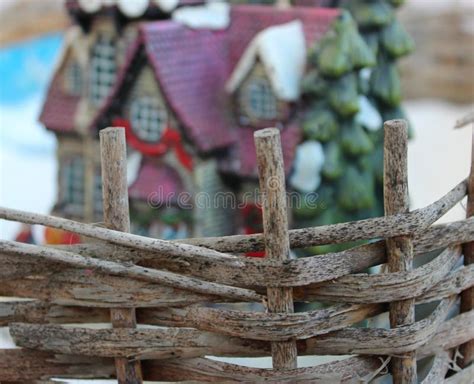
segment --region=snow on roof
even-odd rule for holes
[[[226,90],[231,93],[235,91],[253,67],[258,57],[263,64],[271,83],[273,89],[277,97],[285,101],[295,101],[299,98],[300,92],[300,83],[305,70],[306,56],[305,38],[301,21],[296,20],[283,24],[269,27],[258,33],[251,42],[242,56],[226,85]]]
[[[230,6],[226,3],[218,1],[213,1],[201,6],[192,6],[180,8],[173,12],[172,17],[173,20],[182,24],[190,28],[198,29],[203,28],[218,30],[228,28],[230,21]]]

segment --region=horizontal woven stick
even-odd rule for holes
[[[142,250],[163,253],[178,257],[183,256],[190,258],[195,257],[200,257],[209,261],[221,260],[224,259],[235,262],[235,267],[239,266],[239,258],[231,255],[226,254],[206,248],[185,244],[175,243],[168,241],[130,234],[101,227],[89,224],[86,224],[62,218],[6,208],[0,206],[0,219],[15,221],[28,224],[37,224],[68,231],[92,238],[120,245]]]
[[[141,262],[145,267],[165,268],[172,272],[195,277],[224,284],[243,286],[271,284],[291,284],[307,285],[313,282],[331,281],[347,274],[360,272],[371,266],[385,262],[384,242],[380,241],[375,243],[358,247],[345,251],[307,258],[292,260],[282,266],[265,264],[250,258],[243,260],[244,267],[236,269],[224,262],[204,263],[198,259],[186,261],[151,253],[133,252],[123,252],[124,248],[117,248],[103,244],[85,244],[77,246],[70,246],[58,247],[62,250],[78,252],[84,256],[93,256],[107,260],[118,255],[124,254],[119,260],[127,259],[130,254],[134,255],[134,263]],[[58,273],[68,267],[61,264],[55,265],[31,258],[20,258],[0,253],[0,261],[3,267],[0,271],[0,279],[9,280],[34,275],[43,276],[53,269]],[[445,240],[450,243],[462,242],[467,238],[474,238],[474,220],[470,219],[456,224],[456,237],[449,232],[444,236],[438,233],[438,240]],[[439,243],[433,240],[430,247],[427,241],[423,239],[422,250],[427,251],[439,248]]]
[[[432,261],[420,267],[410,271],[377,274],[373,275],[365,274],[359,274],[347,275],[332,281],[322,283],[318,285],[314,285],[307,288],[319,299],[325,301],[333,301],[353,303],[379,303],[397,301],[411,298],[415,298],[422,295],[445,278],[460,259],[461,255],[461,249],[459,246],[454,248],[448,248]]]
[[[2,277],[2,284],[0,284],[0,295],[45,300],[56,304],[95,307],[155,307],[185,306],[200,302],[216,302],[237,301],[215,296],[196,293],[129,278],[102,274],[89,270],[74,268],[57,268],[53,265],[49,265],[51,271],[41,271],[23,274],[19,277],[7,278]]]
[[[469,340],[474,339],[474,310],[459,314],[455,317],[444,322],[440,325],[436,333],[427,344],[423,345],[417,352],[418,357],[421,358],[437,354],[441,351],[445,351],[450,349],[455,348]]]
[[[78,378],[108,378],[114,371],[113,360],[109,358],[57,355],[45,352],[21,349],[0,350],[0,381],[21,381],[38,379],[42,377],[72,376]],[[203,379],[222,383],[222,377],[235,378],[230,367],[221,365],[222,370],[206,370],[207,360],[199,358],[195,359],[182,359],[152,360],[144,362],[146,380],[166,380]],[[417,357],[422,358],[448,350],[474,338],[474,310],[460,315],[441,324],[436,333],[427,344],[423,345],[417,352]],[[378,358],[361,356],[322,365],[316,367],[320,373],[325,373],[337,371],[341,373],[348,372],[362,378],[366,377],[379,368],[381,363]],[[463,370],[456,379],[471,377],[473,372]],[[317,351],[311,350],[304,350],[306,344],[300,344],[300,354],[310,354]],[[249,350],[253,351],[253,356],[257,355],[255,346],[249,345]],[[264,355],[266,351],[262,350],[259,355]],[[215,368],[219,365],[210,365],[211,368]],[[468,372],[471,376],[467,376]]]
[[[370,376],[380,368],[383,363],[381,359],[374,357],[355,357],[339,361],[323,364],[313,367],[287,370],[281,371],[246,367],[202,358],[147,361],[143,363],[149,374],[148,380],[165,381],[198,381],[224,383],[258,382],[299,383],[353,383],[355,377],[363,378]]]
[[[0,381],[16,381],[24,383],[28,380],[37,380],[45,378],[58,377],[93,378],[110,378],[115,372],[115,368],[112,359],[106,358],[75,356],[56,355],[45,352],[20,349],[0,349]]]
[[[11,241],[0,240],[0,247],[4,252],[26,257],[36,257],[83,268],[95,270],[121,276],[125,276],[151,282],[162,284],[176,288],[187,290],[194,292],[238,299],[245,301],[263,301],[264,297],[251,290],[240,288],[232,287],[187,277],[164,271],[160,271],[133,265],[128,265],[79,255],[54,249]]]
[[[154,308],[137,308],[137,318],[139,323],[145,324],[180,327],[190,326],[191,322],[188,313],[194,311],[194,306],[189,309],[189,305],[205,302],[217,301],[220,299],[213,296],[185,295],[175,294],[166,287],[155,286],[155,290],[139,281],[110,277],[103,277],[103,279],[93,279],[91,288],[80,287],[77,299],[65,298],[63,294],[60,299],[56,296],[67,289],[63,287],[58,287],[56,278],[61,275],[56,274],[49,280],[45,276],[43,280],[51,291],[46,297],[38,297],[49,302],[33,301],[16,301],[0,302],[0,326],[6,326],[9,322],[46,323],[84,323],[107,322],[109,318],[107,309],[97,307],[109,307],[113,305],[127,305],[138,304],[143,307],[154,305]],[[433,302],[459,293],[474,284],[474,266],[467,266],[452,272],[436,285],[420,296],[415,299],[417,303]],[[355,312],[348,312],[350,318],[354,318],[356,312],[374,313],[385,308],[378,304],[359,304],[350,306]],[[30,297],[38,293],[37,285],[32,286],[31,282],[36,280],[30,280],[30,286],[25,287],[29,280],[21,280],[13,282],[13,285],[22,287],[21,296]],[[295,301],[305,299],[303,289],[295,293]],[[112,278],[121,285],[105,285],[104,280]],[[236,321],[236,326],[244,326],[245,316],[252,317],[248,312],[243,312],[242,317],[242,324]],[[318,298],[308,290],[306,298],[309,302]],[[281,318],[282,326],[288,326],[289,318]],[[249,332],[260,332],[254,327],[250,327]],[[304,318],[308,313],[295,314]],[[64,278],[76,280],[69,274]],[[233,328],[229,325],[227,332],[233,332]],[[44,293],[46,288],[42,287],[38,291]],[[143,292],[142,296],[132,296]],[[285,333],[285,329],[275,331]],[[65,306],[53,303],[62,302]],[[83,307],[90,304],[96,307]],[[186,308],[178,308],[185,304]],[[257,317],[265,316],[260,313]],[[231,312],[236,315],[237,310]],[[13,295],[12,291],[6,293]],[[122,286],[127,286],[126,291]],[[204,321],[201,326],[206,326]],[[335,312],[337,318],[339,312]]]
[[[420,233],[441,217],[460,201],[464,198],[467,192],[467,180],[464,180],[439,200],[425,207],[406,214],[401,214],[330,225],[290,230],[289,235],[291,248],[301,248],[318,245],[338,243],[377,238],[381,238]],[[178,242],[191,244],[231,253],[257,251],[264,248],[262,233],[253,235],[237,235],[222,237],[185,239]]]
[[[268,356],[270,352],[268,343],[256,340],[252,341],[236,337],[230,337],[188,328],[138,329],[102,329],[68,328],[56,325],[42,325],[19,323],[11,323],[10,332],[16,343],[22,347],[66,354],[74,354],[105,357],[120,356],[124,357],[135,356],[145,359],[160,359],[172,357],[198,357],[207,355],[220,356]],[[444,319],[454,300],[443,300],[431,316],[412,325],[391,329],[370,329],[352,328],[340,330],[298,342],[300,352],[304,354],[376,354],[385,355],[398,354],[414,350],[427,343],[435,334]]]
[[[435,285],[425,290],[421,295],[416,297],[417,303],[424,303],[436,301],[453,295],[457,295],[464,290],[473,286],[474,282],[474,267],[468,266],[456,270],[451,272],[444,277]],[[328,300],[326,293],[321,290],[321,284],[304,287],[296,288],[294,290],[295,301],[309,301]],[[352,294],[347,292],[340,298],[335,295],[331,296],[330,301],[335,302],[371,303],[373,299],[370,287],[359,293],[353,292]],[[394,295],[382,294],[387,302],[395,300],[399,297],[405,297],[405,291],[401,290],[395,290]]]
[[[170,271],[207,280],[226,284],[244,286],[288,284],[301,285],[307,285],[313,282],[328,281],[350,273],[356,273],[364,270],[369,267],[386,262],[384,240],[371,244],[357,247],[344,251],[289,261],[281,266],[266,263],[265,260],[249,258],[242,259],[243,266],[237,269],[225,261],[214,262],[210,264],[198,258],[185,260],[154,253],[139,252],[116,246],[103,244],[65,246],[61,248],[82,254],[105,259],[116,258],[133,261],[145,266],[158,269],[165,268]],[[459,244],[467,241],[474,240],[474,218],[430,228],[423,236],[415,239],[415,253],[426,252],[453,244]]]
[[[287,372],[278,372],[266,369],[249,368],[202,358],[182,359],[152,360],[143,362],[145,379],[152,381],[171,381],[204,380],[210,382],[240,382],[244,380],[254,381],[268,379],[288,380],[293,377],[303,380],[309,377],[336,375],[341,378],[341,383],[350,382],[354,375],[362,378],[379,369],[382,363],[381,359],[373,357],[354,357],[338,361],[319,365],[315,367],[298,369]],[[115,371],[112,358],[98,358],[73,355],[57,355],[45,352],[22,349],[0,350],[0,381],[17,381],[36,380],[54,377],[69,377],[79,379],[96,379],[111,378]]]
[[[0,277],[2,281],[0,288],[0,295],[40,299],[58,304],[94,307],[120,307],[127,306],[150,307],[182,307],[198,303],[209,302],[237,301],[220,297],[195,293],[133,279],[97,273],[87,270],[66,267],[62,264],[51,264],[41,263],[36,259],[0,254]],[[471,286],[474,279],[474,267],[468,266],[453,272],[417,299],[420,302],[434,301],[458,293]],[[311,285],[294,289],[294,301],[312,301],[319,300],[318,295],[321,291],[319,285]]]
[[[22,222],[22,223],[43,225],[68,231],[111,243],[137,249],[162,253],[167,253],[172,256],[189,258],[200,257],[212,261],[224,259],[235,262],[235,267],[239,267],[239,258],[220,252],[229,252],[240,253],[264,249],[263,234],[249,235],[240,235],[215,238],[191,239],[176,241],[165,241],[111,230],[62,218],[0,207],[0,219]],[[351,241],[420,233],[441,217],[465,196],[467,192],[467,180],[464,180],[439,200],[425,207],[409,213],[317,227],[290,230],[290,247],[298,248],[331,243],[342,243]]]
[[[193,308],[187,312],[186,317],[190,325],[198,329],[211,331],[216,333],[258,340],[280,341],[292,338],[299,339],[305,339],[347,327],[365,319],[381,313],[387,308],[383,305],[336,305],[328,308],[307,312],[287,314],[248,312],[199,307]]]

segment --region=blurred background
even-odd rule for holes
[[[400,9],[399,18],[416,42],[416,51],[401,61],[404,106],[415,132],[415,138],[411,141],[409,154],[411,199],[413,208],[421,207],[435,200],[468,174],[470,151],[470,129],[452,130],[456,120],[473,110],[474,90],[474,2],[467,0],[438,0],[422,1],[410,0]],[[55,140],[37,121],[43,98],[61,48],[64,31],[70,23],[64,10],[63,0],[0,0],[0,205],[48,214],[54,202],[56,183]],[[2,238],[12,238],[19,230],[18,224],[1,221],[0,232]],[[461,206],[443,220],[450,220],[464,216]]]
[[[416,42],[416,51],[400,62],[404,99],[404,107],[414,129],[414,137],[409,146],[409,177],[412,209],[424,206],[439,198],[468,174],[469,170],[472,132],[470,127],[454,130],[455,121],[474,110],[474,0],[432,0],[428,1],[408,0],[399,12],[399,19]],[[49,214],[56,196],[56,161],[54,136],[43,128],[37,121],[41,105],[62,46],[64,32],[70,23],[64,10],[62,0],[0,0],[0,206]],[[18,233],[19,224],[0,221],[0,238],[11,239]],[[462,204],[441,220],[450,221],[465,217],[465,210]],[[40,229],[35,229],[34,235],[41,242]]]

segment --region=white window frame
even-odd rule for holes
[[[259,120],[274,120],[278,118],[278,102],[269,81],[263,77],[258,76],[251,79],[249,81],[244,87],[244,91],[241,97],[243,98],[241,101],[245,111],[251,118]]]
[[[92,48],[90,67],[90,73],[89,96],[92,103],[97,106],[108,96],[113,86],[116,79],[117,69],[117,60],[116,56],[117,50],[115,39],[111,36],[104,34],[100,34]]]
[[[165,108],[157,97],[147,96],[140,96],[133,100],[130,105],[129,115],[132,128],[139,139],[148,142],[156,142],[160,140],[166,128],[168,121],[168,114]]]

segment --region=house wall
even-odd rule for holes
[[[214,157],[210,159],[199,160],[194,170],[194,177],[196,188],[194,215],[194,236],[218,236],[229,235],[235,233],[236,222],[237,198],[239,197],[224,184],[219,174],[217,167],[217,161]]]
[[[57,179],[58,185],[57,207],[60,212],[74,218],[89,222],[93,222],[101,219],[101,213],[95,209],[97,195],[94,195],[94,190],[96,186],[96,176],[100,171],[100,153],[98,141],[91,137],[87,138],[76,135],[58,135],[58,145],[57,149],[58,169]],[[64,169],[67,163],[74,158],[81,158],[84,162],[84,176],[83,180],[84,190],[84,204],[81,211],[74,210],[72,212],[67,206],[63,206],[67,187],[64,178]]]

